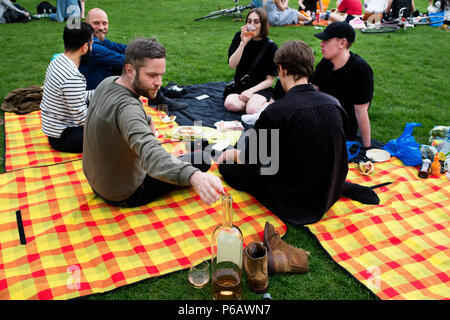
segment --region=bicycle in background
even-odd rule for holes
[[[362,33],[367,33],[372,34],[394,32],[403,29],[413,28],[419,25],[429,25],[442,22],[445,20],[438,21],[434,21],[430,16],[426,15],[415,17],[406,15],[405,12],[408,8],[401,8],[399,11],[399,17],[394,19],[378,21],[366,21],[366,28],[361,30]]]
[[[234,16],[233,21],[242,21],[242,12],[247,9],[251,9],[255,7],[255,5],[253,2],[245,6],[244,5],[240,5],[238,4],[238,0],[233,0],[235,6],[234,8],[224,9],[220,9],[216,11],[212,12],[211,11],[208,15],[198,18],[194,19],[194,21],[197,21],[205,19],[217,18],[221,16]]]

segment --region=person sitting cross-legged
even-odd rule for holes
[[[414,14],[416,9],[415,10],[415,5],[414,0],[387,0],[387,4],[385,10],[385,15],[391,17],[395,19],[400,17],[401,14],[403,17],[407,17]]]
[[[362,5],[360,0],[337,0],[336,4],[338,9],[330,13],[329,18],[330,22],[350,22],[353,18],[361,17],[362,13]]]
[[[231,112],[240,112],[244,111],[248,114],[253,114],[263,109],[272,95],[272,87],[276,74],[276,68],[273,62],[273,57],[278,47],[273,41],[269,39],[269,26],[266,13],[263,8],[253,8],[248,14],[244,26],[235,34],[228,51],[228,64],[231,69],[236,69],[234,77],[235,84],[240,82],[245,77],[249,78],[245,85],[242,84],[229,91],[225,90],[224,95],[224,105],[227,110]],[[254,28],[253,33],[247,31],[250,26]]]

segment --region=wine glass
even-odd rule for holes
[[[247,32],[246,30],[247,35],[252,36],[250,37],[254,37],[256,34],[256,28],[252,25],[247,25]]]
[[[168,105],[166,104],[160,104],[158,105],[157,106],[157,111],[161,111],[165,113],[166,114],[167,114],[169,110],[168,109]]]
[[[210,279],[209,263],[207,260],[203,261],[199,260],[195,260],[191,265],[189,272],[188,277],[189,282],[196,288],[198,289],[202,288],[207,285]]]

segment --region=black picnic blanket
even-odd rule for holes
[[[171,82],[162,90],[165,95],[169,97],[170,93],[169,87],[176,85],[185,89],[179,98],[173,98],[177,101],[187,103],[188,107],[182,110],[168,112],[172,115],[176,115],[176,122],[180,125],[192,125],[197,121],[201,121],[201,126],[214,127],[214,123],[221,120],[228,121],[237,120],[241,122],[245,130],[251,127],[241,121],[241,116],[243,112],[237,113],[227,111],[224,106],[223,93],[224,89],[228,82],[213,82],[183,86]],[[349,161],[356,163],[369,160],[365,155],[365,151],[361,150],[356,156]],[[382,148],[385,144],[379,140],[372,139],[372,148]],[[207,94],[208,98],[201,100],[195,98]],[[350,149],[352,154],[358,149],[354,146]],[[355,141],[362,143],[360,136],[357,136]]]
[[[223,93],[225,86],[229,83],[225,82],[211,82],[208,83],[180,86],[184,88],[185,92],[179,99],[174,99],[174,100],[188,104],[187,108],[182,110],[169,112],[171,115],[176,115],[176,122],[180,125],[192,125],[197,121],[202,121],[201,126],[214,127],[214,123],[221,120],[228,121],[237,120],[241,122],[246,130],[249,127],[241,121],[241,116],[243,112],[238,113],[227,111],[224,106]],[[208,95],[208,98],[201,100],[196,99],[203,95]],[[163,90],[163,93],[167,96],[169,96],[168,92]],[[165,87],[168,87],[174,83],[172,83]]]
[[[354,163],[358,163],[362,161],[365,162],[370,160],[370,159],[366,157],[365,152],[366,154],[366,151],[361,149],[357,155],[353,158],[349,160],[349,162]],[[373,148],[382,149],[385,144],[383,142],[373,139],[371,141],[371,148]],[[352,154],[357,151],[357,146],[353,146],[349,149]],[[353,140],[359,142],[362,146],[362,140],[361,138],[358,134],[356,138],[357,139]]]

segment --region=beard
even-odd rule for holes
[[[89,47],[87,52],[80,57],[80,64],[87,64],[89,62],[91,55],[91,48]]]
[[[146,87],[145,87],[139,79],[139,70],[137,70],[135,77],[132,84],[133,89],[136,93],[149,99],[153,99],[156,97],[157,93],[157,92],[154,94],[150,93],[150,89],[152,88]]]
[[[107,32],[95,32],[94,35],[97,39],[103,42],[106,38],[107,34]]]

